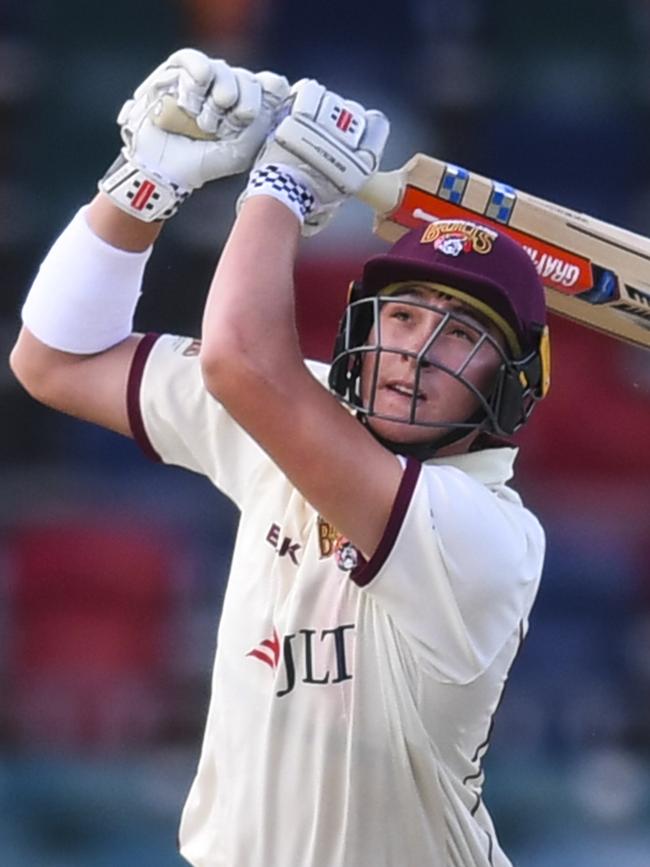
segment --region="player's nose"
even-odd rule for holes
[[[442,317],[432,311],[420,325],[409,334],[407,342],[403,348],[407,351],[403,354],[414,364],[418,363],[423,367],[430,367],[436,355],[436,340],[437,328],[441,321]]]

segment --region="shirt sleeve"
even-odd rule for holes
[[[134,437],[147,456],[167,464],[179,466],[204,475],[241,508],[246,490],[267,459],[263,451],[230,416],[205,388],[199,362],[199,342],[191,338],[168,335],[146,335],[139,344],[129,375],[127,398],[130,425]]]
[[[205,475],[240,508],[263,472],[278,472],[265,452],[232,418],[218,401],[209,394],[204,384],[199,361],[200,341],[191,338],[168,335],[146,335],[139,344],[130,371],[127,390],[127,402],[130,426],[134,437],[146,455],[155,460],[182,467]],[[309,370],[323,382],[327,376],[329,366],[308,361]]]
[[[537,520],[508,488],[493,490],[457,468],[449,466],[423,466],[409,458],[384,536],[373,558],[352,573],[352,579],[374,597],[441,680],[467,684],[485,671],[530,610],[538,587],[544,552],[544,534]]]

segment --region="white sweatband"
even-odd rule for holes
[[[92,232],[85,217],[86,206],[79,211],[51,248],[43,262],[29,292],[22,310],[22,320],[29,331],[43,343],[56,350],[79,354],[90,354],[103,351],[120,342],[131,334],[133,317],[140,295],[144,270],[152,248],[140,253],[126,251],[113,247]]]
[[[283,203],[296,215],[302,226],[307,218],[314,211],[316,204],[316,199],[308,184],[303,179],[299,171],[279,164],[267,164],[254,169],[251,173],[247,186],[238,203],[238,207],[248,198],[258,195],[265,195],[270,196]]]

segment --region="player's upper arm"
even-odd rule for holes
[[[446,465],[418,467],[409,460],[405,474],[409,491],[397,508],[399,524],[386,555],[354,571],[351,578],[375,598],[439,678],[452,682],[467,683],[482,673],[528,615],[539,585],[544,553],[544,535],[540,525],[511,492],[493,490],[457,467]]]
[[[133,358],[140,340],[139,336],[133,335],[114,347],[95,355],[85,356],[67,353],[52,349],[41,342],[23,327],[10,357],[10,365],[19,382],[37,400],[55,409],[125,435],[131,435],[127,409],[127,382]]]

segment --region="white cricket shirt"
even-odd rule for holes
[[[144,338],[138,350],[129,382],[129,409],[133,433],[150,456],[203,473],[241,509],[241,519],[220,624],[209,711],[199,766],[183,812],[180,833],[181,853],[195,867],[501,867],[508,865],[482,801],[482,759],[487,748],[491,725],[512,661],[525,634],[542,567],[544,539],[539,523],[508,486],[516,449],[497,448],[421,463],[403,458],[404,474],[383,539],[368,564],[316,513],[260,448],[204,389],[194,340],[167,336]],[[322,381],[328,370],[323,364],[309,364]]]

